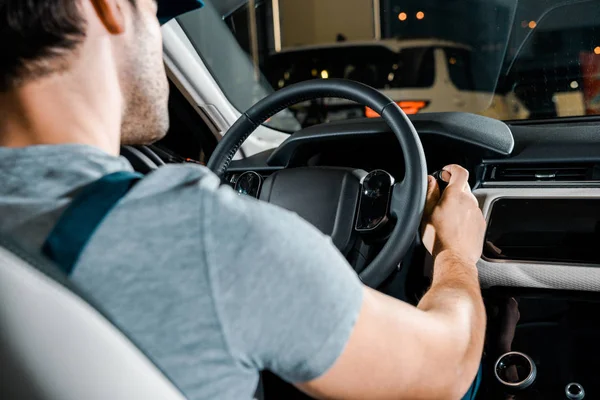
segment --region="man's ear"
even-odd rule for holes
[[[122,2],[122,0],[90,0],[96,12],[99,19],[109,33],[116,35],[124,33],[125,29],[125,17]]]

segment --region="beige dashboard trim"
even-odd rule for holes
[[[553,289],[600,292],[600,265],[590,265],[534,262],[500,261],[481,259],[478,264],[480,284],[484,288],[498,286],[509,287],[532,288]],[[539,198],[554,199],[577,198],[587,199],[592,198],[600,198],[600,188],[541,188],[484,188],[473,191],[485,217],[488,221],[494,201],[503,198],[527,198],[532,199]]]

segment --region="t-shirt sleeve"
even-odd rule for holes
[[[343,351],[353,329],[362,304],[363,286],[345,259],[334,246],[329,238],[295,214],[263,202],[241,198],[229,188],[220,188],[203,206],[203,242],[215,306],[224,336],[232,356],[245,367],[271,371],[289,382],[305,382],[321,376],[333,365]]]

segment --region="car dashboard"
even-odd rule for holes
[[[570,290],[600,291],[600,256],[591,245],[600,241],[600,181],[600,142],[592,125],[562,124],[509,124],[476,115],[457,113],[442,113],[410,116],[422,141],[430,174],[450,163],[461,164],[470,171],[470,183],[489,224],[484,253],[478,265],[482,287],[519,287]],[[399,143],[383,120],[360,119],[312,126],[294,134],[278,148],[232,163],[227,176],[228,182],[241,193],[258,197],[262,180],[275,171],[285,168],[328,166],[353,168],[367,171],[385,170],[399,183],[404,176],[404,165]]]
[[[483,362],[483,380],[478,399],[552,399],[579,398],[585,389],[586,398],[600,398],[600,386],[591,370],[584,367],[595,361],[600,352],[596,339],[600,333],[591,317],[600,311],[600,252],[596,251],[600,238],[600,138],[596,120],[584,119],[513,122],[506,123],[474,115],[454,113],[416,115],[410,117],[422,141],[429,174],[453,162],[470,170],[470,184],[488,224],[483,254],[478,264],[479,276],[488,315],[488,325]],[[327,167],[344,167],[368,171],[385,170],[399,183],[404,177],[404,164],[399,144],[383,120],[346,121],[317,125],[297,132],[276,149],[232,163],[227,176],[228,182],[240,192],[259,197],[262,180],[277,170],[310,166]],[[422,288],[412,292],[383,287],[379,290],[415,304],[428,286],[432,262],[423,250],[418,257],[414,251],[401,286]],[[535,376],[527,375],[523,382],[507,385],[501,381],[502,373],[498,363],[504,358],[522,363],[516,367],[537,366]],[[265,392],[276,393],[283,388],[273,379],[266,381]],[[299,393],[288,398],[305,398]]]

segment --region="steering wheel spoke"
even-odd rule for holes
[[[409,185],[404,181],[396,183],[393,187],[390,202],[389,211],[391,216],[397,219],[402,217],[403,211],[409,206],[410,198],[415,195],[411,193],[412,191]]]

